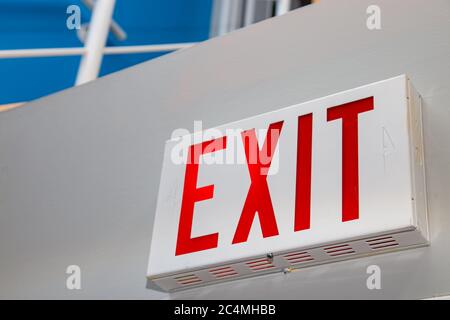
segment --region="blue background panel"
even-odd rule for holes
[[[121,46],[203,41],[207,39],[209,34],[212,0],[116,0],[114,18],[126,32],[129,38],[122,42],[109,35],[107,46]],[[90,11],[78,0],[0,0],[0,50],[34,48],[79,47],[83,45],[78,38],[75,30],[69,30],[66,26],[66,8],[73,3],[81,7],[81,23],[87,23],[90,19]],[[27,101],[73,86],[81,57],[52,57],[43,58],[0,59],[0,104]],[[159,56],[165,53],[149,53],[105,56],[103,62],[100,75],[104,75]]]

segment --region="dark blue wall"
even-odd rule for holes
[[[211,13],[212,0],[117,0],[114,18],[126,31],[129,37],[124,41],[119,41],[111,35],[108,41],[108,45],[115,46],[202,41],[208,38]],[[81,4],[80,0],[0,0],[0,50],[5,49],[39,48],[52,47],[77,47],[82,45],[77,36],[75,30],[68,30],[66,26],[67,15],[66,10],[68,5],[77,4],[82,8],[82,23],[90,20],[90,12]],[[80,57],[54,57],[50,58],[0,59],[0,104],[23,101],[27,101],[73,86],[76,75]],[[113,72],[161,55],[162,53],[140,54],[105,56],[101,70],[101,76]]]

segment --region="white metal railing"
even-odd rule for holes
[[[196,42],[184,43],[175,43],[151,45],[105,47],[106,39],[110,29],[119,38],[123,38],[127,35],[118,24],[111,19],[115,4],[115,0],[82,0],[93,12],[85,47],[57,48],[25,49],[7,50],[0,50],[0,59],[9,58],[55,57],[62,56],[83,56],[77,78],[77,84],[83,83],[94,79],[97,77],[103,55],[144,53],[173,51],[193,46]],[[276,6],[276,15],[284,14],[290,10],[291,0],[275,0]],[[255,0],[248,0],[245,25],[252,24],[252,19],[251,15]],[[222,0],[224,4],[229,4],[227,0]],[[222,14],[226,14],[228,10],[223,10]],[[312,2],[318,2],[317,0]]]
[[[79,85],[96,79],[98,75],[102,61],[103,55],[122,54],[130,54],[160,52],[172,51],[190,47],[196,43],[177,43],[150,45],[124,46],[112,47],[105,47],[107,37],[110,29],[122,39],[126,34],[112,18],[115,4],[115,0],[84,0],[83,2],[93,11],[85,45],[85,47],[59,48],[22,49],[12,50],[0,50],[0,59],[11,58],[26,58],[47,57],[70,56],[82,56],[75,84]]]
[[[126,39],[127,38],[127,34],[126,33],[117,22],[112,19],[111,18],[111,23],[110,27],[111,31],[115,36],[117,39],[122,41]],[[93,11],[95,6],[95,1],[93,0],[82,0],[83,3],[87,6],[90,11]]]
[[[86,51],[86,47],[73,47],[71,48],[53,48],[31,49],[4,50],[0,50],[0,59],[5,58],[21,58],[44,57],[73,56],[83,55]],[[196,44],[195,41],[191,43],[174,43],[168,44],[146,45],[127,46],[107,47],[103,47],[103,54],[109,55],[120,54],[129,54],[146,53],[172,51],[187,48]]]
[[[75,84],[78,85],[88,82],[97,78],[102,61],[103,55],[148,53],[173,51],[193,46],[196,42],[184,43],[175,43],[151,45],[124,46],[110,47],[105,47],[108,34],[110,30],[120,39],[126,38],[126,33],[112,18],[116,0],[82,0],[88,8],[92,10],[92,16],[84,47],[58,48],[25,49],[9,50],[0,50],[0,59],[13,58],[49,57],[68,56],[82,56]],[[233,2],[229,0],[221,0],[220,14],[222,18],[219,22],[230,24],[230,16],[235,16],[239,10],[232,6]],[[249,0],[246,2],[244,26],[254,23],[255,0]],[[275,0],[276,8],[276,15],[281,15],[287,13],[291,8],[291,0]],[[231,31],[221,25],[222,28],[218,35]],[[313,3],[319,2],[314,0]]]
[[[76,80],[76,85],[80,85],[93,80],[96,79],[99,73],[103,56],[103,50],[106,44],[107,39],[112,20],[112,17],[115,5],[115,0],[97,0],[94,5],[91,20],[89,25],[89,29],[85,43],[85,50],[80,63]]]

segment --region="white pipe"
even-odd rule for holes
[[[220,7],[219,11],[218,28],[217,36],[221,36],[229,32],[230,26],[231,5],[231,4],[230,0],[219,0]]]
[[[104,54],[124,54],[141,53],[160,52],[169,51],[173,51],[190,47],[197,43],[175,43],[173,44],[167,44],[149,45],[129,46],[107,47],[104,50]]]
[[[230,0],[230,8],[228,26],[228,31],[226,32],[231,32],[238,29],[242,27],[242,20],[244,7],[242,2],[240,1],[236,1]]]
[[[5,50],[0,50],[0,58],[24,58],[47,57],[70,56],[83,55],[85,51],[85,47],[75,47],[73,48],[53,48],[31,49],[27,49]]]
[[[291,4],[291,0],[277,0],[276,3],[276,16],[279,16],[284,14],[290,11]]]
[[[244,22],[244,26],[247,26],[253,24],[255,19],[255,14],[256,0],[247,0],[245,4],[245,11]]]
[[[126,40],[127,36],[126,32],[125,32],[119,24],[112,19],[111,23],[110,28],[111,31],[118,40],[122,41]],[[85,5],[92,11],[95,5],[95,1],[93,0],[82,0]]]
[[[26,58],[47,57],[72,56],[83,55],[86,50],[84,47],[75,47],[73,48],[53,48],[31,49],[4,50],[0,50],[0,59],[5,58]],[[113,55],[116,54],[124,54],[145,53],[156,52],[173,51],[190,47],[197,43],[173,43],[171,44],[145,45],[133,46],[104,47],[103,54]]]
[[[86,50],[81,60],[76,81],[76,86],[96,79],[99,73],[103,56],[103,53],[110,27],[115,4],[115,0],[97,0],[93,11],[85,46]]]

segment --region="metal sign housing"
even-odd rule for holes
[[[168,141],[166,145],[147,274],[151,287],[155,285],[164,290],[169,291],[283,271],[414,247],[428,244],[428,233],[423,148],[421,99],[406,76],[399,76],[233,123]]]

